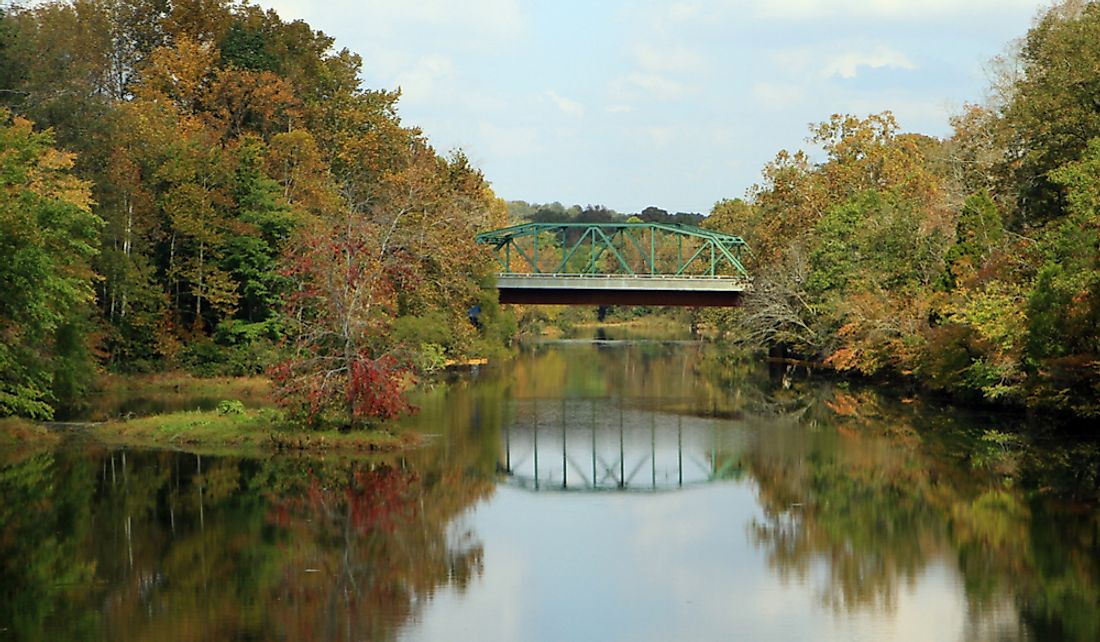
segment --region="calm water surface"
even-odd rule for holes
[[[424,450],[370,460],[284,456],[256,459],[178,453],[108,450],[75,439],[54,451],[0,452],[0,639],[210,640],[1100,640],[1100,513],[1097,508],[1100,453],[1095,445],[1058,441],[1037,430],[1012,438],[1013,417],[976,415],[922,401],[812,380],[781,368],[726,362],[711,348],[692,343],[580,342],[538,345],[505,366],[440,386],[418,401],[422,411],[406,423],[434,437]]]

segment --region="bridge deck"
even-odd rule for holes
[[[742,293],[751,287],[742,277],[694,275],[606,275],[584,274],[498,274],[498,287],[501,303],[546,304],[702,306],[734,306],[740,304]]]

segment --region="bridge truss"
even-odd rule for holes
[[[648,275],[730,277],[749,278],[741,259],[748,247],[743,238],[689,225],[636,222],[616,223],[527,223],[478,234],[476,242],[494,247],[504,274],[603,275],[614,274],[630,276]]]

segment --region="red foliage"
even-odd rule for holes
[[[391,355],[373,358],[361,353],[346,366],[332,371],[322,370],[308,360],[290,360],[275,365],[269,372],[275,386],[276,401],[294,414],[305,419],[310,423],[317,423],[325,412],[350,413],[355,420],[389,420],[416,409],[403,397],[406,387],[412,382],[411,370]]]
[[[399,365],[396,359],[388,354],[377,359],[361,358],[351,363],[351,375],[345,390],[349,407],[354,408],[355,415],[360,418],[392,419],[413,409],[403,397],[403,389],[409,375],[409,369]]]
[[[315,424],[321,419],[342,416],[353,428],[363,420],[389,420],[413,409],[402,396],[411,381],[411,369],[392,356],[386,338],[398,291],[413,279],[412,259],[380,241],[378,228],[361,217],[351,217],[344,221],[333,220],[307,231],[287,256],[282,273],[296,285],[285,306],[289,340],[293,348],[294,357],[271,368],[270,374],[275,384],[277,401],[295,415]]]
[[[417,479],[415,473],[398,470],[387,466],[365,471],[357,471],[354,475],[354,483],[345,488],[345,497],[350,509],[350,519],[353,527],[361,534],[376,530],[391,532],[400,524],[411,520],[415,515],[417,504],[410,490]]]
[[[355,531],[363,535],[378,531],[390,532],[415,518],[419,503],[414,492],[418,477],[415,473],[386,466],[354,471],[346,486],[325,485],[310,471],[309,485],[300,496],[273,498],[267,521],[284,528],[308,524],[314,527],[338,526],[347,520]]]

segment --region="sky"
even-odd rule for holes
[[[838,112],[862,116],[887,110],[894,112],[904,130],[938,136],[950,134],[949,118],[966,104],[985,101],[990,78],[989,61],[1025,34],[1046,0],[258,0],[287,19],[303,19],[363,58],[363,80],[369,88],[402,89],[399,112],[405,124],[420,127],[440,153],[459,148],[484,172],[498,196],[511,200],[605,206],[623,212],[637,212],[650,205],[672,211],[707,212],[720,199],[742,197],[760,178],[760,169],[782,149],[807,149],[808,126]]]

